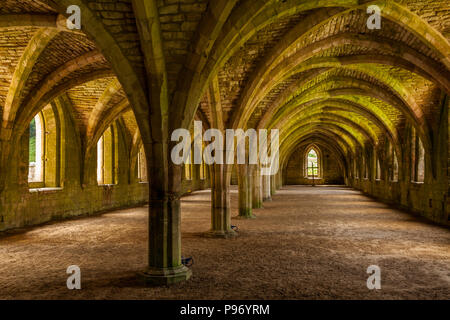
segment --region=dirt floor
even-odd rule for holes
[[[278,191],[272,202],[264,202],[265,209],[254,210],[257,218],[253,220],[232,220],[239,228],[239,238],[229,240],[203,238],[200,233],[209,229],[210,219],[209,191],[198,192],[182,199],[182,241],[183,255],[194,257],[193,277],[187,282],[170,287],[146,288],[137,280],[136,271],[145,269],[147,244],[147,208],[116,211],[100,216],[50,224],[0,238],[0,299],[416,299],[450,299],[450,229],[428,224],[422,220],[374,201],[351,189],[336,187],[312,187],[290,186]],[[68,290],[66,286],[66,268],[70,265],[79,265],[82,273],[82,290]],[[381,269],[381,290],[368,290],[366,284],[368,276],[366,272],[369,265],[378,265]],[[237,213],[237,190],[232,191],[233,214]]]

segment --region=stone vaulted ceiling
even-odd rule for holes
[[[24,132],[31,118],[47,105],[61,99],[70,104],[72,116],[83,138],[94,141],[112,121],[121,118],[132,137],[140,129],[143,136],[147,136],[159,121],[148,121],[148,115],[155,115],[155,105],[172,127],[190,127],[194,118],[204,121],[204,127],[280,129],[281,152],[288,154],[300,143],[316,139],[332,144],[346,154],[369,143],[377,147],[387,139],[397,145],[402,138],[399,130],[410,124],[416,128],[429,151],[432,146],[433,128],[439,120],[439,111],[444,95],[450,93],[450,2],[443,0],[358,1],[354,0],[319,1],[281,0],[157,0],[144,3],[128,0],[74,1],[82,5],[82,30],[69,30],[64,27],[64,9],[70,1],[32,0],[0,0],[0,113],[2,118],[1,141],[8,141]],[[366,7],[376,3],[382,10],[382,25],[380,30],[368,30]],[[163,94],[152,95],[156,86]],[[150,25],[152,32],[145,32]],[[144,88],[142,95],[137,88]]]

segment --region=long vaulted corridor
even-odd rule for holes
[[[450,0],[0,0],[0,298],[133,299],[331,299],[335,298],[392,299],[450,299]]]
[[[118,299],[122,298],[149,299],[322,299],[330,298],[369,299],[450,299],[450,293],[450,232],[447,228],[429,224],[422,219],[394,209],[373,200],[350,188],[336,187],[285,186],[261,209],[255,210],[256,220],[231,219],[239,228],[239,237],[232,239],[209,239],[201,234],[210,227],[210,191],[200,191],[182,198],[182,229],[183,254],[194,257],[192,280],[169,287],[142,287],[134,272],[145,267],[147,207],[110,212],[100,216],[54,223],[5,236],[0,241],[0,299],[22,298],[45,299]],[[65,287],[66,275],[64,265],[78,264],[82,270],[83,290],[70,291]],[[382,290],[366,290],[367,267],[373,264],[381,266]],[[234,187],[231,191],[231,204],[233,216],[237,214],[238,203],[237,191]]]

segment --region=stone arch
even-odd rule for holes
[[[71,5],[76,5],[80,7],[83,18],[82,26],[82,30],[88,34],[94,41],[104,56],[111,65],[130,102],[132,109],[135,114],[142,136],[147,146],[150,141],[146,141],[151,137],[149,123],[144,119],[148,119],[148,108],[149,104],[145,92],[144,85],[137,75],[131,64],[114,38],[109,32],[91,9],[81,0],[61,0],[56,3],[52,2],[48,3],[50,6],[61,14],[67,17],[66,8]]]
[[[48,44],[58,33],[56,30],[50,29],[40,29],[35,34],[28,44],[27,47],[21,57],[18,65],[15,70],[5,103],[3,114],[3,119],[2,132],[8,129],[12,129],[16,113],[19,107],[20,99],[19,95],[32,70],[34,64]],[[8,132],[3,132],[3,138],[9,138]]]
[[[307,145],[314,144],[328,148],[334,152],[337,156],[342,169],[345,170],[345,156],[344,152],[339,144],[335,145],[330,144],[329,141],[325,140],[327,136],[324,134],[313,133],[309,133],[301,137],[300,140],[295,141],[292,143],[285,149],[286,151],[282,156],[280,161],[282,170],[285,170],[288,161],[294,152],[299,146],[303,146]]]
[[[383,1],[379,2],[375,1],[372,3],[376,4],[378,3],[383,5],[383,7],[388,9],[384,13],[388,18],[392,18],[393,21],[401,21],[401,26],[411,31],[411,28],[409,24],[405,22],[405,17],[408,17],[408,19],[415,18],[415,23],[421,26],[420,32],[423,32],[422,35],[427,33],[429,31],[432,36],[433,40],[426,39],[426,37],[422,37],[426,43],[430,44],[430,41],[435,44],[439,42],[439,41],[433,39],[437,39],[441,40],[444,38],[435,31],[435,30],[428,26],[422,21],[413,16],[413,14],[406,9],[400,6],[396,6],[395,10],[390,9],[391,4],[387,2]],[[281,4],[281,9],[279,3],[277,9],[278,13],[283,12],[283,4]],[[233,52],[233,50],[226,50],[223,48],[218,52]],[[196,110],[197,106],[197,102],[187,104],[193,106]],[[338,5],[334,5],[338,7],[346,6],[342,2]],[[255,13],[255,17],[260,11],[258,10],[253,10]],[[328,2],[326,5],[333,6],[333,2]],[[225,43],[231,44],[233,42],[228,39]],[[349,2],[348,7],[352,7],[354,4]],[[360,9],[361,8],[366,6],[370,4],[360,5]],[[248,17],[245,17],[244,21],[248,21]],[[444,51],[440,50],[441,54],[448,51]],[[252,29],[248,29],[247,32],[251,32]],[[212,69],[206,73],[212,73]],[[205,81],[210,78],[208,77],[202,81]],[[262,28],[262,26],[258,25],[258,28]],[[267,22],[267,19],[261,21]],[[293,13],[294,9],[289,12]],[[216,57],[215,61],[219,60]],[[448,44],[445,40],[444,43]],[[292,6],[292,3],[288,4]],[[242,15],[242,12],[238,13]],[[193,115],[196,112],[192,112]],[[198,99],[192,100],[197,101]],[[431,47],[435,47],[431,45]]]

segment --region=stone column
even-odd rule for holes
[[[231,222],[230,199],[229,185],[226,177],[230,174],[231,166],[222,164],[214,164],[209,166],[210,168],[211,194],[211,230],[204,235],[211,237],[229,238],[237,235],[234,230],[231,229]]]
[[[180,229],[181,223],[180,193],[181,185],[181,166],[176,166],[164,157],[164,148],[168,147],[161,143],[154,143],[151,148],[146,149],[150,150],[147,162],[150,174],[149,219],[149,237],[148,268],[142,274],[146,283],[153,285],[166,285],[183,281],[189,279],[192,273],[191,270],[183,265],[181,259],[181,233]]]
[[[238,165],[238,175],[239,209],[239,218],[254,218],[252,211],[252,181],[253,179],[252,174],[253,168],[246,164],[241,164],[243,165]]]
[[[282,188],[283,184],[282,179],[282,175],[281,171],[279,171],[276,176],[276,189],[278,190]]]
[[[255,209],[262,208],[262,199],[261,178],[259,166],[255,165],[255,168],[253,169],[252,180],[252,184],[253,188],[252,193],[252,208]]]
[[[270,176],[266,175],[262,177],[263,185],[263,201],[271,201],[270,183]]]
[[[276,193],[276,177],[275,175],[271,175],[270,178],[270,192],[271,196],[275,195]]]
[[[192,191],[198,190],[200,187],[201,180],[200,179],[200,175],[201,165],[197,164],[192,164]]]

